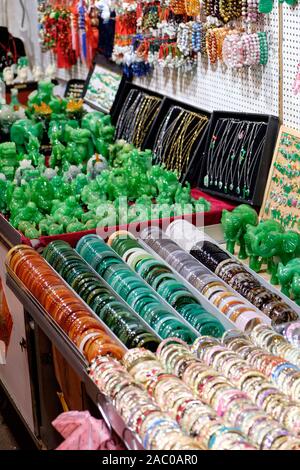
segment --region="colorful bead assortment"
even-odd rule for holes
[[[160,1],[155,2],[149,6],[147,2],[131,1],[116,6],[116,23],[117,29],[112,57],[114,61],[122,65],[125,73],[139,76],[149,73],[153,67],[181,70],[185,73],[196,72],[198,60],[197,53],[207,55],[211,64],[221,59],[230,67],[265,65],[268,59],[268,47],[266,34],[262,31],[251,33],[237,31],[233,22],[237,19],[248,24],[257,23],[261,16],[258,7],[258,0],[205,0],[201,9],[199,0],[188,1],[176,0],[170,2]],[[228,43],[222,53],[222,46],[225,36]],[[119,24],[123,25],[121,34],[119,34]]]

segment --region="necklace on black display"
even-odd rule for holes
[[[213,176],[215,172],[215,168],[218,163],[216,156],[222,147],[224,141],[227,136],[227,132],[229,125],[231,121],[225,119],[221,119],[217,121],[215,126],[209,148],[207,162],[207,173],[204,179],[204,184],[207,188],[214,183]],[[219,140],[218,138],[221,133],[222,130],[222,136]]]
[[[244,198],[249,197],[257,161],[261,153],[265,140],[265,136],[258,142],[258,138],[261,133],[262,127],[267,125],[263,122],[243,121],[238,121],[234,119],[219,119],[215,126],[209,149],[207,161],[207,173],[204,179],[205,187],[214,186],[226,193],[229,191],[240,195],[242,191]],[[257,146],[257,149],[252,159],[253,149]]]

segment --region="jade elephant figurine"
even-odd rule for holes
[[[247,249],[250,256],[250,267],[255,268],[255,270],[260,269],[263,262],[267,262],[267,270],[270,275],[271,273],[271,283],[278,284],[277,271],[278,264],[276,259],[279,258],[284,265],[286,263],[295,257],[300,256],[300,234],[293,231],[284,231],[284,228],[278,223],[279,227],[274,225],[275,230],[269,230],[272,225],[276,221],[264,221],[257,228],[257,232],[249,230],[245,236]]]
[[[226,248],[230,253],[234,254],[235,250],[235,244],[238,244],[240,246],[238,258],[246,260],[247,256],[245,244],[245,239],[244,239],[247,227],[255,227],[258,223],[258,216],[255,210],[248,205],[242,204],[234,209],[233,211],[223,210],[222,215],[221,222],[226,242]]]
[[[296,303],[300,304],[300,258],[295,258],[291,260],[285,265],[280,262],[278,266],[277,276],[280,283],[282,292],[289,297],[294,297]]]
[[[291,292],[295,302],[299,305],[300,305],[300,274],[295,274],[293,277],[293,278],[291,286]]]

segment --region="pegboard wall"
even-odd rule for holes
[[[282,51],[283,81],[283,123],[289,127],[300,130],[300,114],[299,110],[300,100],[300,94],[296,95],[293,92],[293,85],[297,70],[297,66],[300,60],[300,2],[296,7],[292,8],[285,4],[283,6]]]
[[[265,16],[258,29],[262,28],[268,34],[269,48],[269,63],[264,67],[259,66],[251,68],[245,68],[238,70],[233,70],[220,63],[214,64],[209,64],[207,59],[200,56],[197,73],[185,74],[172,70],[160,69],[156,67],[151,77],[144,77],[135,80],[136,83],[175,98],[180,101],[187,102],[208,111],[218,110],[237,111],[246,111],[256,113],[264,113],[278,115],[278,103],[279,87],[278,78],[279,74],[278,45],[278,34],[279,30],[278,19],[278,9],[277,4],[271,14]]]
[[[85,65],[78,62],[73,68],[67,69],[57,68],[56,73],[56,79],[66,82],[72,79],[80,79],[85,80],[88,74],[88,69]],[[43,53],[42,58],[42,67],[45,69],[49,63],[56,63],[56,58],[53,52],[48,51],[48,52]]]
[[[280,10],[277,0],[274,0],[274,7],[272,13],[264,16],[263,23],[257,27],[267,32],[269,43],[269,60],[267,65],[263,67],[247,68],[239,70],[232,70],[220,63],[212,65],[204,58],[200,57],[198,65],[197,73],[187,74],[173,70],[156,68],[151,76],[135,79],[136,83],[145,87],[175,98],[180,101],[190,103],[208,111],[219,110],[272,114],[281,117],[283,124],[296,129],[300,129],[300,119],[299,106],[300,94],[295,96],[292,89],[300,56],[300,3],[295,7],[291,7],[285,3],[282,5],[281,22],[279,20]],[[62,69],[57,71],[57,78],[66,81],[72,78],[86,79],[88,71],[85,66],[80,64],[67,71]],[[279,53],[280,29],[282,34],[281,55]],[[282,75],[280,83],[280,61],[282,66]]]

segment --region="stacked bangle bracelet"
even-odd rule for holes
[[[138,349],[128,351],[123,361],[128,371],[139,384],[140,382],[147,391],[149,396],[159,405],[161,409],[169,414],[172,418],[176,420],[184,432],[191,436],[195,436],[206,449],[213,450],[219,449],[226,450],[250,450],[254,448],[239,429],[234,428],[229,425],[211,408],[201,400],[195,397],[191,390],[183,381],[173,374],[167,373],[162,365],[154,354],[148,355],[146,362],[144,350]],[[151,368],[151,373],[149,373],[149,363]]]
[[[241,331],[250,331],[255,325],[270,321],[267,317],[261,313],[228,288],[228,286],[217,277],[211,273],[208,268],[202,265],[190,254],[181,249],[175,242],[170,239],[161,231],[154,227],[143,231],[141,235],[147,245],[148,245],[174,268],[180,274],[215,306],[219,311],[233,322]]]
[[[149,284],[184,318],[201,334],[207,334],[218,337],[223,336],[224,328],[218,319],[205,310],[197,299],[173,273],[170,267],[165,263],[156,259],[155,257],[145,250],[138,240],[132,238],[132,234],[128,234],[121,233],[113,238],[111,246],[127,263],[133,269]]]
[[[150,450],[203,450],[201,443],[190,437],[184,435],[176,421],[169,417],[166,413],[162,412],[160,408],[134,380],[133,378],[119,362],[111,358],[105,357],[98,357],[92,363],[89,370],[89,375],[99,388],[102,393],[111,400],[117,411],[122,417],[128,428],[135,432],[141,438],[144,448]]]
[[[139,346],[155,351],[160,341],[158,337],[155,335],[145,326],[140,317],[129,310],[124,303],[119,301],[111,290],[104,286],[101,280],[81,257],[66,242],[60,241],[55,241],[50,243],[44,251],[44,256],[49,263],[54,267],[71,286],[105,323],[128,348]]]
[[[196,339],[196,334],[182,321],[173,313],[172,309],[162,304],[160,297],[119,257],[115,251],[96,235],[87,235],[80,240],[77,245],[77,250],[81,255],[116,292],[145,320],[161,338],[166,338],[170,336],[175,336],[181,338],[190,344]]]
[[[75,295],[58,275],[34,249],[24,245],[14,246],[8,253],[7,261],[12,270],[16,275],[68,336],[86,358],[89,362],[97,356],[104,355],[111,355],[119,359],[123,356],[125,350],[116,344],[101,324],[98,319],[94,318],[84,303],[78,298]]]

